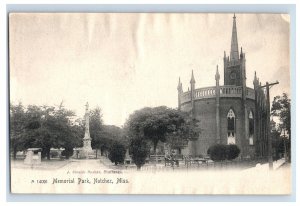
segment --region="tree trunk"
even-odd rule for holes
[[[140,171],[141,170],[141,166],[139,165],[137,165],[137,170]]]
[[[157,163],[158,165],[157,151],[156,150],[158,142],[154,142],[154,146],[155,158],[155,168]]]
[[[14,147],[13,152],[13,159],[16,160],[16,157],[17,151],[16,147]]]
[[[50,160],[50,148],[47,148],[46,152],[47,158],[47,160]]]

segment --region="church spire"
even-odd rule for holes
[[[231,47],[230,58],[231,62],[233,60],[238,60],[239,58],[238,42],[237,35],[236,21],[236,17],[234,13],[233,20],[232,34],[231,43]]]

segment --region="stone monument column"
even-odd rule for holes
[[[88,154],[92,152],[91,141],[91,139],[89,129],[89,106],[88,101],[86,105],[85,120],[85,134],[83,140],[83,153],[86,159],[87,157],[88,159]]]

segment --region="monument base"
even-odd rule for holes
[[[82,148],[77,148],[75,152],[74,153],[73,158],[80,159],[94,159],[96,157],[95,150],[89,149],[91,150],[87,150]]]

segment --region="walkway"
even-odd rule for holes
[[[101,163],[100,159],[90,159],[82,160],[72,159],[71,162],[62,168],[60,169],[63,170],[98,170],[107,169],[109,168],[102,163]]]

